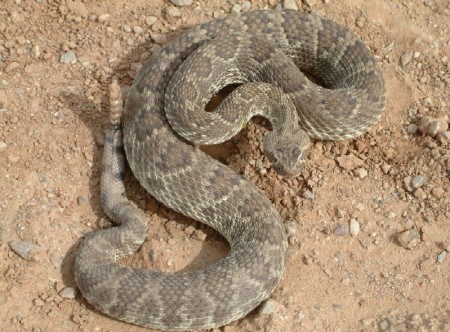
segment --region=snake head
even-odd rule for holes
[[[268,133],[264,139],[264,153],[270,161],[275,171],[283,177],[295,177],[300,174],[305,163],[310,149],[310,140],[305,131],[301,130],[302,131],[288,135],[280,134],[274,131]]]

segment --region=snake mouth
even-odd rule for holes
[[[294,178],[300,176],[301,173],[303,169],[303,164],[302,166],[295,168],[290,168],[273,166],[274,169],[278,175],[280,175],[285,178]]]

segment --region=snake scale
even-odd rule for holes
[[[335,140],[354,138],[378,121],[384,109],[385,87],[381,71],[370,52],[357,37],[341,26],[317,15],[309,15],[294,11],[275,11],[267,10],[244,13],[205,23],[176,38],[148,60],[138,74],[128,95],[122,128],[120,123],[121,103],[117,86],[111,89],[111,123],[106,135],[102,174],[102,204],[105,212],[117,226],[89,234],[78,248],[75,264],[75,277],[82,295],[98,310],[124,321],[147,327],[169,330],[193,330],[222,326],[247,314],[269,296],[279,282],[285,266],[287,243],[282,219],[269,200],[245,178],[202,152],[197,145],[201,143],[216,143],[234,135],[251,116],[265,115],[274,127],[264,138],[264,150],[277,172],[290,176],[298,175],[309,148],[309,138]],[[200,271],[172,273],[127,267],[117,263],[118,259],[137,251],[147,235],[146,215],[124,196],[123,174],[126,160],[143,187],[164,205],[212,227],[225,237],[231,249],[225,258]],[[212,112],[205,112],[204,107],[208,100],[223,87],[232,84],[239,86]],[[301,73],[309,73],[320,79],[323,87],[314,84]]]

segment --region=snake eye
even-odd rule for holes
[[[281,160],[283,156],[283,150],[281,148],[277,148],[274,152],[274,156],[277,160]]]
[[[298,160],[299,159],[302,157],[302,150],[300,148],[296,147],[294,147],[292,151],[292,155]]]

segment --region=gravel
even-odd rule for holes
[[[397,241],[400,246],[404,248],[409,250],[412,249],[417,246],[420,242],[420,235],[418,231],[413,229],[411,229],[403,232],[397,235]]]
[[[74,299],[76,296],[76,289],[75,289],[71,287],[65,287],[64,289],[59,292],[59,295],[64,298],[69,299]]]
[[[71,63],[76,60],[76,56],[74,52],[72,51],[67,51],[67,52],[61,55],[60,59],[60,63],[64,63],[67,64]]]
[[[333,232],[335,235],[342,236],[347,236],[349,233],[349,227],[347,225],[341,224],[337,224]]]
[[[403,53],[400,59],[400,62],[402,66],[406,66],[407,64],[411,62],[414,56],[414,53],[409,51],[404,53]]]
[[[185,6],[189,6],[193,4],[193,0],[170,0],[171,3],[177,6],[181,6],[181,7]]]
[[[443,250],[437,257],[437,261],[440,265],[441,264],[444,262],[446,255],[447,254],[445,250]]]
[[[284,8],[287,9],[291,9],[298,10],[298,8],[297,4],[295,0],[284,0],[283,5]]]
[[[10,248],[17,254],[22,258],[26,260],[32,261],[36,259],[36,256],[40,250],[40,248],[38,245],[25,241],[11,241],[9,244]]]
[[[272,314],[276,313],[279,309],[279,307],[280,305],[275,301],[271,299],[267,299],[269,300],[264,301],[261,305],[258,312],[261,314],[269,315]]]
[[[355,219],[351,219],[350,222],[350,234],[354,237],[355,237],[359,234],[360,230],[360,226],[359,222]]]
[[[151,26],[157,21],[157,17],[153,16],[147,16],[145,20],[146,25]]]
[[[425,178],[423,176],[419,175],[417,175],[411,180],[411,184],[414,189],[417,189],[423,186],[425,182]]]

